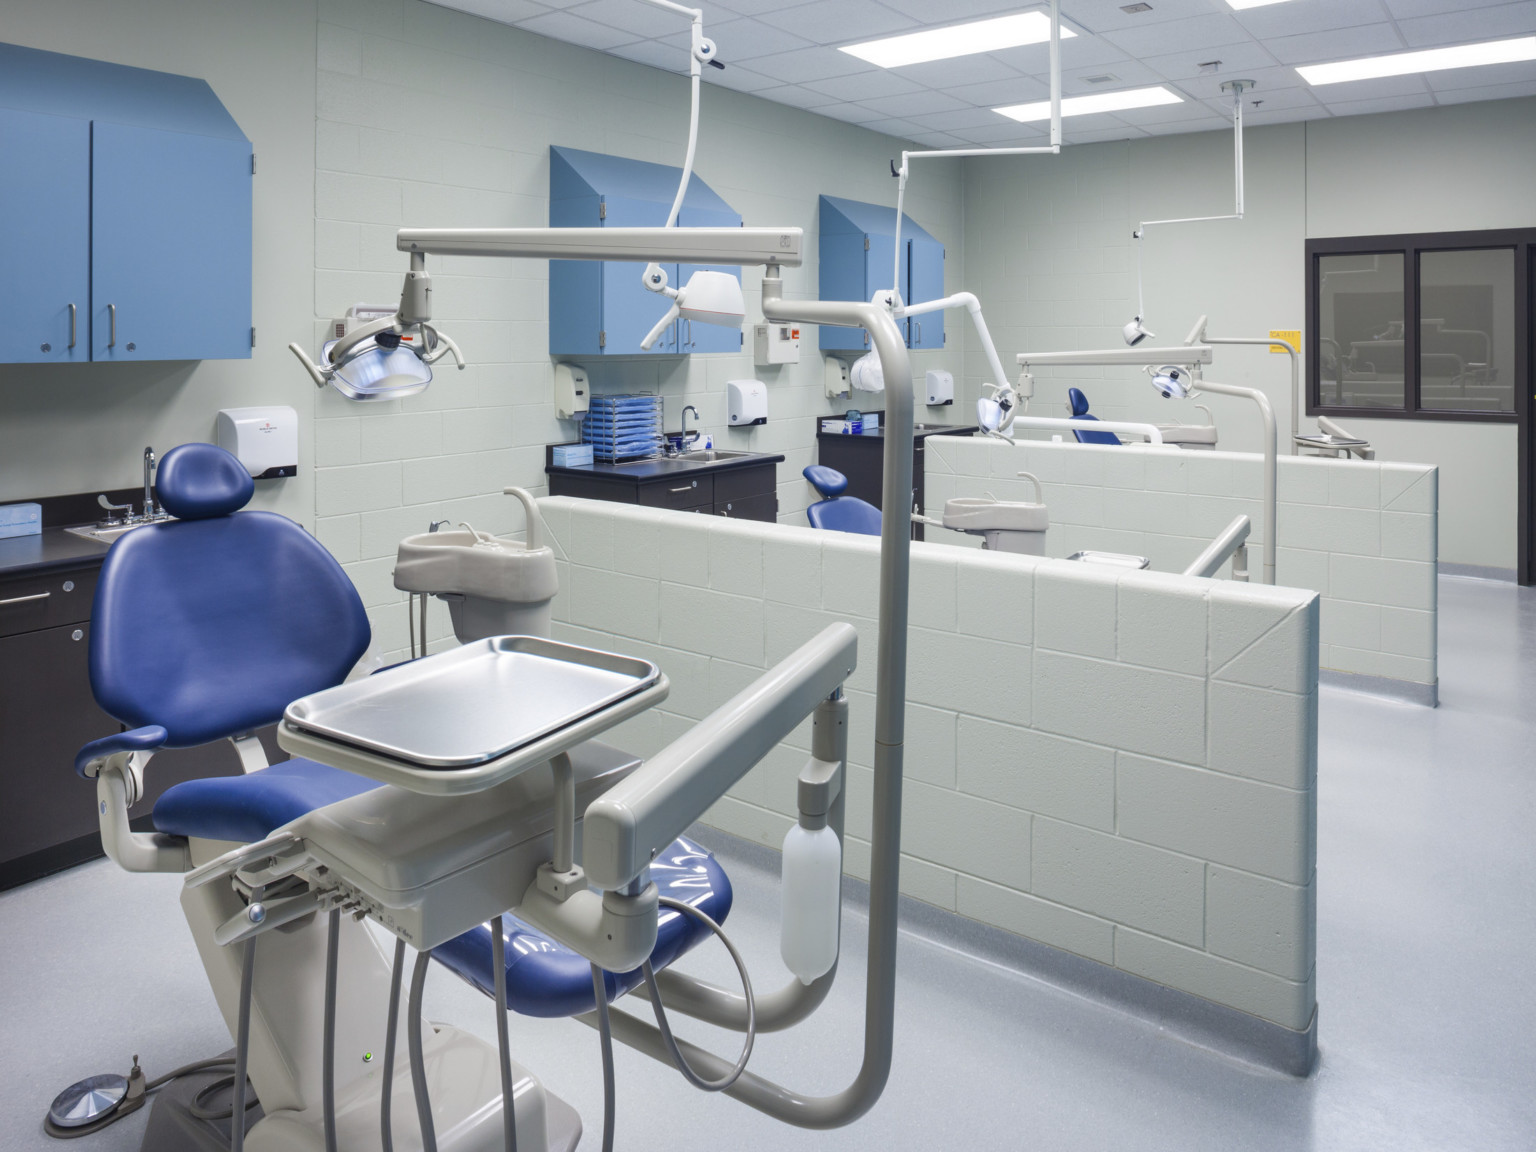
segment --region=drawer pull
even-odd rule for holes
[[[696,480],[687,485],[669,489],[670,492],[675,493],[680,493],[687,492],[697,487],[697,482]]]
[[[35,602],[45,600],[51,596],[51,592],[46,591],[40,593],[0,600],[0,607]]]

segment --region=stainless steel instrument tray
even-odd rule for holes
[[[411,765],[438,770],[455,770],[486,764],[593,715],[655,684],[661,676],[657,666],[644,660],[534,637],[504,636],[482,640],[305,697],[290,704],[283,714],[288,725],[320,737],[382,754]]]

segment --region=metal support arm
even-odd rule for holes
[[[1263,422],[1264,487],[1263,510],[1265,518],[1263,548],[1263,583],[1273,585],[1276,579],[1277,455],[1277,427],[1272,407],[1266,394],[1258,389],[1201,380],[1195,386],[1195,390],[1249,398],[1258,405]]]
[[[1212,577],[1228,559],[1244,548],[1251,529],[1251,523],[1247,515],[1240,515],[1233,520],[1201,553],[1184,571],[1182,575],[1206,578]],[[1245,567],[1234,563],[1234,575]],[[1246,579],[1245,572],[1241,578]]]

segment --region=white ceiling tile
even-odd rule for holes
[[[599,23],[615,30],[630,33],[637,37],[651,38],[689,26],[689,19],[680,15],[629,0],[587,0],[567,9],[570,14]]]
[[[1249,36],[1240,24],[1228,14],[1213,13],[1180,20],[1174,20],[1106,33],[1104,39],[1134,56],[1164,55],[1183,50],[1248,42]]]
[[[1464,13],[1490,7],[1499,7],[1512,1],[1510,0],[1382,0],[1390,15],[1398,19],[1409,19],[1422,16],[1446,13]]]
[[[933,0],[881,0],[884,6],[911,18],[923,26],[941,26],[1018,10],[1024,6],[1019,0],[945,0],[938,4]]]
[[[996,126],[999,122],[999,115],[988,108],[974,107],[966,107],[962,109],[926,115],[913,115],[908,117],[914,123],[927,129],[948,132],[969,128],[987,126]]]
[[[1049,86],[1039,81],[1021,76],[1014,80],[962,85],[947,89],[947,93],[975,106],[991,108],[995,106],[1043,99],[1049,96]]]
[[[888,118],[889,114],[878,109],[854,102],[825,105],[816,109],[817,114],[857,124],[865,124],[874,121]]]
[[[1139,109],[1130,109],[1114,112],[1114,116],[1123,122],[1140,125],[1200,120],[1215,120],[1227,126],[1231,123],[1228,108],[1222,107],[1219,112],[1203,102],[1191,100],[1177,105],[1163,105]],[[1073,120],[1087,119],[1073,116]]]
[[[550,11],[555,5],[534,2],[530,0],[427,0],[439,6],[509,25]]]
[[[1085,36],[1062,42],[1062,66],[1065,73],[1113,66],[1134,58],[1137,54],[1130,54],[1104,39]],[[1048,76],[1049,66],[1049,54],[1047,45],[1030,45],[999,50],[990,54],[1022,72],[1043,77]]]
[[[1436,97],[1438,104],[1447,105],[1482,100],[1492,100],[1536,96],[1536,80],[1521,83],[1507,84],[1477,88],[1469,88],[1437,93]]]
[[[1179,80],[1212,75],[1221,80],[1251,76],[1256,70],[1275,67],[1275,58],[1257,42],[1251,42],[1224,46],[1214,49],[1206,48],[1153,57],[1141,57],[1140,62],[1148,69],[1167,80]],[[1215,74],[1204,72],[1200,66],[1215,61],[1221,62]]]
[[[1391,24],[1381,23],[1321,33],[1311,33],[1288,37],[1269,38],[1264,45],[1280,63],[1294,65],[1343,60],[1364,56],[1402,51],[1406,46]]]
[[[707,83],[746,93],[757,93],[769,88],[781,86],[780,81],[740,65],[728,64],[724,70],[709,68],[704,70],[703,80]]]
[[[1151,134],[1137,127],[1123,125],[1115,128],[1095,129],[1074,129],[1066,133],[1066,142],[1070,144],[1083,144],[1109,142],[1143,138]]]
[[[773,76],[786,83],[795,83],[846,76],[874,70],[873,66],[852,56],[824,46],[754,58],[751,68],[766,75]]]
[[[871,0],[814,0],[793,8],[762,14],[759,18],[765,22],[799,35],[809,35],[822,44],[861,41],[917,29],[920,23]]]
[[[978,145],[1004,147],[1024,147],[1048,144],[1048,133],[1039,131],[1032,126],[1007,121],[999,116],[995,125],[955,130],[952,134]]]
[[[1235,19],[1258,39],[1316,32],[1375,23],[1385,23],[1385,16],[1379,0],[1307,0],[1307,2],[1277,4],[1235,12]]]
[[[1526,35],[1536,33],[1536,2],[1525,2],[1397,21],[1408,46],[1415,48],[1431,47]]]
[[[753,19],[737,19],[706,26],[706,34],[717,43],[718,58],[727,64],[733,60],[747,60],[772,54],[805,49],[813,45],[811,41]]]
[[[804,109],[816,109],[838,102],[822,93],[796,85],[786,85],[765,90],[758,94],[776,102]]]
[[[1098,33],[1121,29],[1143,29],[1157,24],[1183,20],[1212,14],[1230,12],[1229,7],[1221,0],[1157,0],[1150,12],[1136,13],[1124,13],[1120,4],[1106,0],[1063,0],[1061,9],[1063,17],[1091,32]]]
[[[1515,63],[1449,70],[1424,74],[1424,78],[1432,90],[1439,92],[1527,83],[1536,80],[1536,62]]]
[[[948,95],[930,90],[922,90],[917,92],[885,96],[873,101],[865,101],[887,110],[889,115],[906,118],[959,110],[974,113],[974,109],[962,101]]]
[[[898,118],[891,118],[867,123],[863,126],[873,131],[902,138],[910,138],[922,130],[919,126]]]
[[[922,132],[909,137],[914,141],[924,145],[929,148],[938,149],[964,148],[968,146],[969,142],[962,139],[960,137],[941,132]]]
[[[1427,92],[1421,95],[1392,97],[1379,99],[1355,101],[1331,101],[1326,105],[1328,110],[1339,116],[1366,115],[1414,109],[1434,105],[1434,98]]]
[[[551,12],[519,23],[519,27],[546,36],[587,47],[605,50],[627,43],[632,43],[640,38],[630,33],[608,27],[565,12]]]
[[[855,101],[877,105],[883,97],[928,91],[919,86],[888,71],[878,70],[853,75],[822,80],[808,81],[805,86],[824,93],[840,101]]]
[[[764,13],[795,7],[805,2],[805,0],[710,0],[710,10],[719,9],[742,16],[752,17]],[[706,12],[706,34],[709,26],[709,12]]]
[[[1331,107],[1341,102],[1391,98],[1416,95],[1429,91],[1422,75],[1407,75],[1355,81],[1319,86],[1309,86],[1315,98],[1325,105]]]
[[[904,66],[897,70],[898,74],[921,85],[942,90],[959,83],[971,84],[1007,80],[1017,77],[1020,72],[990,55],[978,54],[961,58]]]
[[[1262,112],[1280,109],[1307,108],[1320,111],[1321,105],[1309,85],[1301,84],[1286,88],[1264,87],[1244,96],[1244,114],[1246,118]]]

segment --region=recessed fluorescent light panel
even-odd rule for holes
[[[1102,93],[1062,99],[1062,117],[1126,110],[1182,102],[1182,97],[1162,86]],[[1050,100],[994,108],[994,112],[1023,123],[1049,120],[1051,112]]]
[[[1536,60],[1536,36],[1443,48],[1386,55],[1332,63],[1298,67],[1297,71],[1310,85],[1319,85],[1484,65]]]
[[[1046,42],[1050,39],[1050,21],[1047,15],[1037,10],[968,23],[926,30],[843,47],[839,50],[881,67],[892,68]],[[1073,38],[1076,34],[1063,25],[1061,39]]]
[[[1278,3],[1287,2],[1287,0],[1227,0],[1228,6],[1235,10],[1242,10],[1273,5]]]

